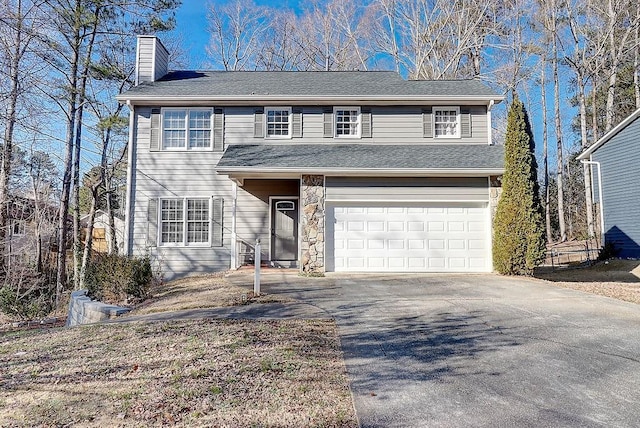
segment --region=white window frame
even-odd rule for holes
[[[335,106],[333,110],[333,130],[334,138],[345,139],[357,139],[361,138],[362,117],[361,112],[361,108],[358,106]],[[346,135],[338,135],[338,119],[337,111],[352,110],[358,111],[357,112],[356,134]]]
[[[213,228],[213,198],[210,196],[191,196],[187,197],[179,198],[173,197],[165,197],[159,198],[158,207],[158,234],[157,238],[158,246],[165,247],[211,247]],[[208,238],[207,242],[188,242],[188,200],[208,200]],[[162,202],[169,200],[177,200],[182,201],[182,242],[164,242],[162,239]]]
[[[432,106],[433,122],[433,139],[461,139],[461,121],[460,106]],[[456,111],[456,135],[444,135],[438,136],[436,132],[436,127],[437,123],[436,119],[438,111]]]
[[[160,134],[161,136],[160,147],[162,151],[213,151],[213,136],[214,108],[162,108],[160,116],[161,117],[160,124]],[[184,112],[185,129],[184,127],[185,135],[184,144],[180,147],[165,147],[164,135],[165,135],[165,122],[164,118],[165,112]],[[209,141],[208,147],[190,147],[189,141],[190,131],[190,112],[209,112],[210,116]]]
[[[292,107],[264,107],[264,135],[266,139],[292,139]],[[281,111],[279,112],[287,111],[288,113],[287,125],[288,129],[288,135],[269,135],[269,111]]]

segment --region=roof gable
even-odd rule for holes
[[[592,154],[609,141],[613,138],[619,133],[633,123],[636,119],[640,118],[640,109],[637,110],[621,122],[588,148],[581,153],[577,158],[577,159],[581,160],[588,159]]]

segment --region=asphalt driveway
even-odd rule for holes
[[[316,313],[324,313],[337,320],[358,417],[363,427],[434,427],[487,426],[495,427],[636,426],[640,423],[640,306],[607,298],[555,287],[533,280],[508,278],[490,275],[330,275],[325,278],[303,278],[291,273],[273,271],[263,276],[262,291],[287,295],[310,305]],[[237,272],[229,278],[234,281],[246,281],[250,274]]]

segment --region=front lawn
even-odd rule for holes
[[[210,320],[97,325],[69,329],[25,330],[0,334],[0,426],[270,426],[286,427],[315,426],[357,426],[335,324],[331,320],[237,321]]]

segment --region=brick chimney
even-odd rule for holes
[[[137,38],[136,61],[136,67],[135,84],[138,85],[147,82],[153,82],[166,75],[168,71],[169,53],[158,37],[147,35],[139,35]]]

